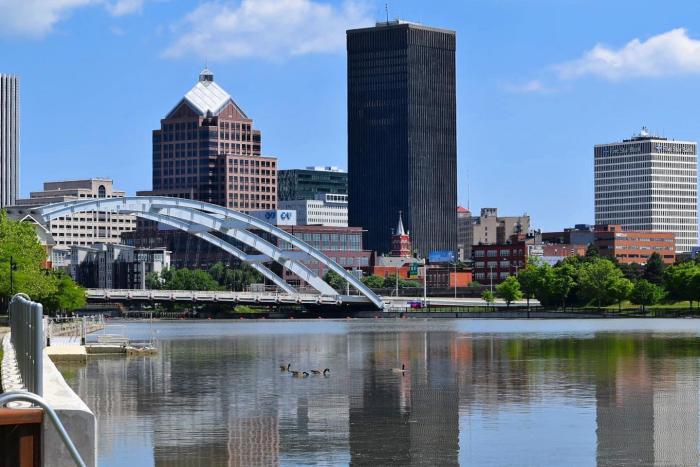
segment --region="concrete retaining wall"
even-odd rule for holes
[[[56,412],[87,465],[96,466],[97,439],[96,434],[96,418],[92,412],[70,387],[44,350],[43,361],[43,397],[46,401]],[[45,467],[61,467],[74,464],[72,459],[61,438],[48,417],[45,417],[42,429],[42,460]],[[2,391],[23,390],[14,359],[14,352],[9,342],[11,334],[7,333],[4,338],[2,343],[4,350],[2,366]]]
[[[44,369],[44,398],[55,410],[81,455],[88,466],[96,466],[97,439],[95,415],[68,385],[59,371],[45,352],[43,361]],[[47,467],[73,465],[73,462],[58,433],[48,420],[44,423],[42,443],[43,465]]]

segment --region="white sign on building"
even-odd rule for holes
[[[295,210],[279,210],[254,211],[249,213],[251,216],[277,226],[293,226],[297,225],[297,214]]]

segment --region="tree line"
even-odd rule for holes
[[[422,287],[418,282],[405,279],[399,276],[397,282],[397,276],[394,274],[390,274],[385,277],[383,277],[376,275],[370,275],[362,277],[361,280],[363,284],[372,289],[390,288],[392,289],[396,287],[398,281],[398,287],[401,289],[405,288]],[[336,290],[342,292],[346,291],[347,281],[334,271],[328,270],[323,277],[324,281]]]
[[[688,300],[692,309],[693,302],[700,301],[700,265],[694,259],[667,266],[658,253],[653,253],[645,265],[629,264],[619,264],[613,260],[601,257],[595,247],[591,246],[584,257],[573,256],[567,257],[553,266],[531,258],[528,263],[517,275],[509,277],[496,287],[496,295],[502,298],[509,306],[511,302],[525,298],[528,303],[533,298],[538,300],[542,306],[559,308],[593,306],[600,308],[616,304],[621,309],[622,303],[627,300],[644,310],[646,306],[655,305],[664,300],[675,301]],[[486,301],[493,301],[493,295],[487,291],[483,297]]]
[[[148,273],[146,277],[146,285],[147,289],[166,290],[183,290],[216,291],[228,290],[241,291],[245,290],[249,285],[263,282],[263,276],[247,264],[242,264],[235,268],[218,261],[207,270],[181,268],[183,269],[165,269],[159,273],[155,272]]]
[[[24,293],[33,300],[42,303],[46,312],[63,312],[77,310],[86,304],[85,289],[76,284],[69,275],[64,272],[47,268],[47,251],[40,243],[33,224],[11,219],[4,210],[0,210],[0,309],[5,310],[12,295],[18,293]]]

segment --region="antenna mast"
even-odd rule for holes
[[[389,16],[388,7],[388,3],[385,3],[386,20],[387,26],[389,23]]]

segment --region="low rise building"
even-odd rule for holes
[[[305,200],[315,199],[316,194],[337,194],[348,195],[348,173],[336,167],[332,166],[314,166],[303,169],[278,170],[278,201]]]
[[[554,232],[542,232],[542,239],[543,243],[556,244],[581,245],[588,245],[594,242],[594,226],[586,224],[577,224],[572,228],[566,228],[562,231]]]
[[[471,253],[471,245],[473,245],[473,218],[469,209],[459,206],[457,208],[457,255],[460,260],[463,261],[470,259]]]
[[[621,225],[610,225],[604,224],[595,226],[594,235],[594,243],[602,256],[616,259],[619,263],[626,264],[634,263],[644,265],[653,253],[658,253],[666,264],[674,264],[676,257],[675,235],[670,232],[664,232],[633,230],[623,230]]]
[[[497,208],[482,208],[479,216],[467,216],[467,212],[462,211],[458,208],[457,214],[458,222],[458,238],[461,230],[462,241],[464,242],[460,252],[460,259],[464,260],[472,257],[472,245],[497,244],[505,244],[511,236],[528,233],[530,226],[530,216],[526,214],[519,216],[499,216]]]
[[[524,267],[531,258],[536,258],[540,261],[553,265],[569,256],[584,256],[588,245],[550,244],[543,243],[539,231],[529,235],[513,235],[507,243],[486,245],[473,245],[473,276],[474,280],[483,284],[498,284],[511,275],[515,275]]]
[[[116,289],[145,289],[145,276],[152,272],[158,273],[170,267],[170,252],[163,248],[146,249],[136,248],[126,245],[120,245],[99,243],[89,247],[75,245],[71,246],[71,274],[76,282],[87,288]]]
[[[360,270],[369,266],[372,252],[363,249],[363,229],[359,227],[312,226],[281,226],[279,227],[297,237],[322,252],[340,265],[349,270]],[[308,258],[302,262],[322,278],[328,270],[324,264]],[[299,278],[290,271],[285,269],[283,277],[291,284],[299,285]],[[293,246],[282,240],[277,240],[278,247],[287,250],[296,250]]]
[[[90,211],[78,213],[72,216],[63,216],[49,222],[47,227],[55,242],[52,252],[51,261],[54,267],[67,268],[70,264],[70,256],[71,246],[90,246],[96,243],[119,244],[123,233],[133,231],[136,225],[136,219],[134,215]],[[17,199],[16,204],[6,208],[9,215],[19,219],[25,218],[31,209],[55,203],[98,198],[117,198],[125,196],[125,192],[114,188],[112,180],[107,178],[93,178],[78,180],[45,182],[43,191],[31,192],[29,198]]]
[[[313,199],[278,201],[279,208],[283,210],[292,210],[296,211],[297,225],[314,225],[348,227],[348,200],[347,195],[343,194],[317,193]]]

